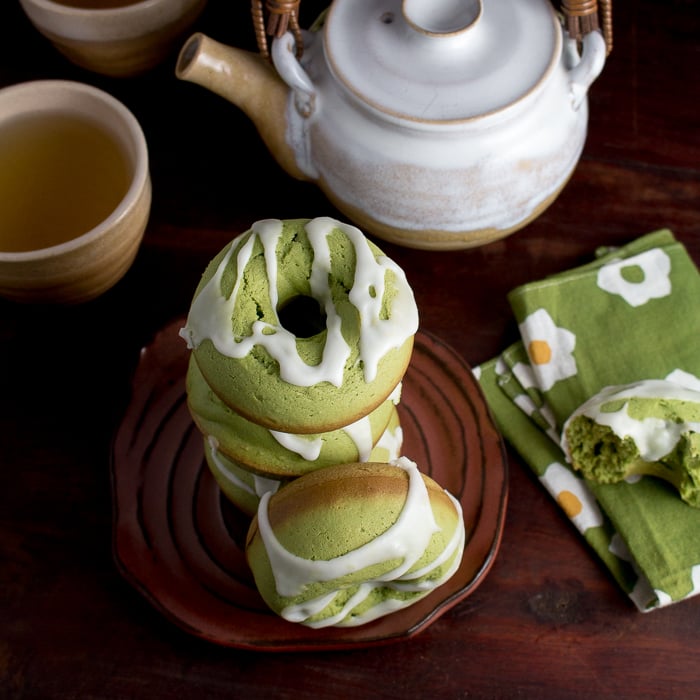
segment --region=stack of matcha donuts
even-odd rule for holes
[[[465,536],[458,502],[426,477],[411,475],[417,468],[409,459],[401,458],[402,432],[397,408],[418,325],[418,313],[413,294],[402,269],[354,227],[324,216],[316,219],[262,220],[228,244],[210,261],[194,294],[186,322],[180,333],[191,350],[186,381],[188,408],[203,437],[205,459],[224,496],[252,518],[246,555],[261,593],[272,609],[288,619],[313,626],[363,623],[422,597],[459,564]],[[407,555],[398,562],[358,553],[347,571],[355,571],[348,581],[332,567],[317,580],[319,572],[276,540],[274,521],[287,533],[303,532],[317,522],[326,541],[325,557],[334,560],[358,549],[363,552],[379,536],[404,542]],[[421,517],[423,538],[404,522],[412,510],[432,512],[430,488],[445,494],[434,518]],[[289,566],[297,573],[306,571],[314,581],[301,582],[295,592],[280,585],[274,574],[280,566],[289,585]],[[349,512],[353,514],[364,535],[344,544]],[[322,485],[339,469],[363,478],[343,478],[344,490]],[[388,589],[386,584],[410,571],[400,587]],[[437,556],[449,545],[453,550],[450,557]],[[420,551],[407,543],[426,540]],[[367,568],[368,556],[374,572],[357,574]]]

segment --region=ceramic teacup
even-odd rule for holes
[[[0,296],[16,301],[69,304],[87,301],[105,292],[124,276],[136,257],[150,216],[151,186],[146,138],[137,120],[125,105],[104,91],[76,81],[42,80],[22,83],[0,89]]]
[[[35,28],[53,43],[56,48],[75,64],[94,72],[116,77],[133,76],[149,70],[157,65],[173,52],[176,45],[204,9],[207,0],[20,0],[22,7]]]

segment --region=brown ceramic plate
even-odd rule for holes
[[[500,544],[507,499],[507,466],[502,440],[493,423],[479,387],[469,367],[450,347],[426,332],[418,332],[411,364],[405,377],[399,410],[404,434],[404,454],[461,501],[468,538],[460,568],[448,582],[412,606],[359,627],[312,629],[286,621],[269,611],[258,594],[245,560],[243,546],[248,520],[222,497],[203,460],[202,439],[189,417],[183,380],[189,352],[178,334],[184,318],[165,327],[143,351],[133,381],[131,401],[114,439],[112,459],[112,477],[114,509],[114,555],[121,573],[163,614],[187,632],[225,646],[272,651],[348,649],[389,643],[413,636],[475,590],[490,569]]]

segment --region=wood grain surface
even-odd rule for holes
[[[228,648],[189,635],[157,611],[120,575],[112,556],[111,440],[129,401],[129,386],[142,349],[161,328],[184,313],[206,263],[230,239],[259,218],[338,215],[314,185],[295,181],[280,171],[261,145],[254,127],[234,107],[197,86],[176,80],[173,60],[141,78],[118,80],[90,74],[69,64],[30,25],[17,2],[0,2],[0,86],[38,78],[70,78],[103,87],[127,104],[141,122],[149,143],[154,193],[152,214],[142,249],[127,276],[99,300],[71,309],[0,304],[0,699],[227,698],[675,698],[697,697],[700,686],[700,598],[646,614],[637,612],[517,455],[509,451],[509,499],[500,551],[487,577],[475,592],[414,638],[390,646],[337,652],[264,653]],[[424,252],[379,243],[405,270],[419,304],[422,327],[455,348],[472,367],[492,357],[517,336],[505,295],[515,286],[589,260],[597,246],[623,244],[648,231],[669,226],[700,264],[700,13],[694,0],[618,0],[614,8],[615,49],[590,93],[589,135],[580,165],[556,202],[527,228],[499,242],[464,252]],[[246,0],[211,0],[196,28],[228,44],[255,49],[255,37]],[[308,27],[322,3],[303,0],[301,24]]]

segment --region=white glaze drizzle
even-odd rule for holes
[[[402,511],[394,524],[373,540],[355,550],[330,560],[308,560],[291,553],[280,544],[270,526],[267,511],[270,494],[263,495],[258,508],[258,528],[271,565],[278,595],[291,596],[300,594],[306,584],[331,580],[389,560],[400,559],[401,563],[391,570],[361,585],[339,614],[317,623],[303,622],[309,617],[321,611],[334,599],[337,591],[326,594],[316,599],[289,606],[279,613],[286,619],[316,627],[337,624],[376,587],[395,586],[402,578],[415,579],[418,574],[407,572],[424,553],[434,533],[440,530],[434,518],[427,488],[416,465],[409,459],[402,457],[392,463],[408,471],[409,479],[407,495]],[[460,515],[460,523],[447,548],[451,553],[442,555],[421,571],[423,575],[443,562],[463,544],[465,535],[459,503],[450,496]],[[437,581],[431,582],[426,585],[405,583],[407,589],[425,593],[446,580],[454,573],[461,557],[457,556],[457,563]],[[397,602],[402,606],[415,602],[418,598],[413,596],[407,601],[387,601],[377,606],[373,614],[376,618],[395,608]]]
[[[339,627],[353,627],[363,625],[373,620],[414,604],[419,600],[427,595],[431,591],[426,591],[407,599],[388,597],[367,610],[361,615],[348,615],[353,610],[346,605],[343,611],[335,617],[340,618],[335,624]],[[309,622],[306,626],[317,628],[324,626],[322,623],[315,623]],[[369,595],[371,589],[365,595]]]
[[[418,312],[412,292],[402,269],[384,255],[375,258],[366,238],[359,229],[327,217],[319,217],[308,222],[305,228],[314,256],[310,277],[311,294],[323,307],[326,316],[327,334],[322,359],[318,365],[308,366],[298,354],[295,336],[278,323],[274,325],[259,320],[252,323],[252,334],[244,338],[234,338],[231,332],[231,319],[240,288],[243,272],[250,259],[255,241],[259,239],[263,247],[269,284],[271,307],[277,307],[277,267],[276,250],[284,222],[274,219],[260,220],[253,225],[252,233],[237,254],[237,278],[230,296],[226,298],[221,295],[221,281],[239,238],[235,239],[211,278],[192,302],[186,324],[179,332],[191,350],[209,337],[219,353],[232,358],[243,358],[257,345],[262,345],[279,364],[281,379],[296,386],[310,386],[326,381],[335,386],[342,386],[345,365],[351,352],[341,333],[341,319],[333,303],[329,285],[331,258],[328,236],[335,227],[341,229],[355,247],[357,261],[355,279],[348,298],[358,311],[361,325],[359,351],[366,383],[375,380],[379,361],[391,349],[400,347],[418,329]],[[394,271],[396,292],[389,318],[383,320],[380,316],[386,273],[389,269]]]
[[[253,487],[241,479],[222,462],[219,456],[217,439],[212,436],[207,436],[211,457],[218,468],[222,476],[234,485],[249,494],[259,497],[266,493],[275,493],[281,485],[280,481],[260,476],[251,472],[251,476],[253,481]]]
[[[451,578],[460,566],[466,535],[464,527],[460,525],[455,530],[449,542],[438,557],[420,569],[407,573],[392,581],[370,581],[359,584],[356,591],[335,615],[315,621],[307,619],[319,613],[327,606],[332,604],[339,591],[335,590],[328,594],[296,605],[288,606],[281,615],[290,621],[302,623],[312,628],[319,628],[331,626],[358,626],[413,604]],[[377,587],[416,594],[408,598],[396,597],[389,595],[359,615],[351,615],[352,610],[362,603]],[[431,580],[415,581],[419,578],[426,576],[449,560],[455,554],[449,568],[445,570],[439,578]],[[461,504],[450,494],[446,492],[456,508],[462,524],[462,513]]]
[[[282,446],[288,450],[297,454],[307,461],[315,461],[319,457],[324,443],[322,437],[316,437],[310,438],[307,436],[288,433],[273,430],[269,430],[272,437]]]
[[[342,230],[354,246],[356,255],[355,276],[348,298],[358,311],[360,319],[360,358],[363,363],[365,381],[369,383],[375,379],[378,365],[382,357],[392,349],[399,347],[418,330],[418,314],[412,290],[408,284],[403,270],[384,254],[375,259],[366,237],[358,228],[327,217],[320,217],[310,221],[305,227],[316,256],[318,250],[324,249],[330,255],[327,237],[334,228]],[[393,271],[396,294],[388,319],[381,319],[382,302],[384,295],[386,272]],[[313,268],[317,269],[315,256]]]
[[[460,525],[455,531],[450,541],[443,551],[437,558],[421,569],[411,572],[409,577],[416,579],[425,576],[455,555],[450,566],[438,579],[416,582],[404,582],[400,579],[386,584],[386,587],[399,591],[412,592],[417,595],[408,598],[404,598],[388,596],[380,602],[370,608],[360,615],[348,615],[352,610],[352,606],[357,605],[361,600],[350,605],[351,600],[338,615],[334,616],[334,623],[338,626],[359,626],[402,608],[410,606],[451,578],[456,572],[461,564],[466,535],[463,525],[461,504],[450,494],[446,492],[455,506],[460,516]],[[368,589],[365,593],[365,597],[370,594],[375,585],[371,584],[362,584]],[[327,626],[324,621],[317,623],[306,623],[312,627]],[[408,578],[408,573],[401,578]]]
[[[607,387],[580,406],[565,423],[562,435],[561,445],[569,461],[571,455],[566,434],[566,430],[570,422],[580,415],[585,415],[601,425],[608,426],[619,439],[632,438],[643,460],[651,462],[660,460],[672,451],[683,433],[690,432],[700,432],[700,423],[649,416],[640,420],[630,416],[628,412],[629,403],[625,402],[619,410],[614,412],[601,411],[601,407],[611,401],[623,399],[669,399],[696,403],[700,403],[700,392],[663,380],[645,380],[628,385]]]
[[[388,400],[391,400],[396,407],[400,403],[402,392],[402,382],[399,382],[390,395]]]
[[[269,497],[262,497],[258,510],[258,523],[261,537],[268,554],[279,594],[283,596],[298,595],[306,583],[332,580],[372,565],[399,558],[403,561],[394,569],[384,574],[380,580],[391,580],[401,575],[418,560],[426,548],[432,535],[438,528],[433,516],[426,487],[415,464],[405,457],[395,463],[409,473],[409,483],[406,501],[401,513],[394,524],[383,533],[362,547],[330,560],[308,560],[291,553],[280,544],[273,532],[268,519],[267,508]]]
[[[270,430],[271,435],[285,448],[297,454],[307,461],[314,461],[318,459],[323,446],[323,438],[304,435],[292,434],[274,430]],[[373,439],[371,423],[369,416],[365,416],[342,429],[354,443],[358,453],[358,461],[363,462],[367,461],[373,448]],[[389,451],[390,456],[388,461],[398,458],[403,438],[402,432],[398,434],[385,431],[380,437],[377,446],[383,447]],[[395,405],[399,405],[403,383],[399,382],[388,398]]]
[[[375,447],[386,449],[389,455],[387,461],[392,462],[399,458],[402,445],[403,445],[403,430],[399,424],[393,432],[388,428],[384,431],[377,442]]]
[[[391,584],[396,590],[413,591],[432,590],[435,586],[440,584],[452,576],[460,564],[460,558],[456,557],[451,566],[438,580],[424,581],[418,581],[417,579],[424,577],[434,570],[440,567],[452,557],[457,551],[462,549],[465,543],[466,534],[464,527],[458,527],[441,553],[432,561],[421,568],[406,573]],[[446,491],[446,495],[450,498],[455,509],[459,515],[460,521],[462,520],[462,506],[456,498]]]
[[[324,441],[322,437],[309,438],[308,436],[287,433],[278,431],[270,430],[271,435],[280,445],[297,454],[307,461],[314,461],[319,458]],[[367,461],[373,446],[373,438],[371,422],[369,416],[365,416],[341,429],[354,443],[359,456],[357,461]]]
[[[362,462],[366,462],[369,458],[374,443],[370,418],[366,416],[343,428],[343,432],[345,432],[355,444],[358,452],[358,461]]]

